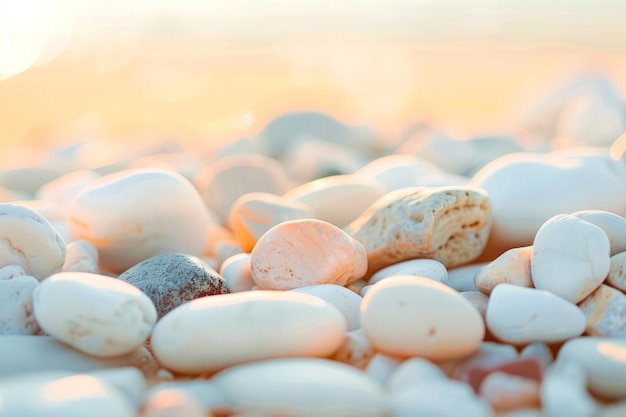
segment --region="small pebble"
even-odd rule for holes
[[[591,336],[603,336],[621,338],[626,337],[626,295],[621,291],[604,284],[599,287],[579,304],[579,306],[586,316],[586,333]]]
[[[536,288],[549,291],[573,303],[578,303],[594,291],[607,277],[610,267],[610,244],[607,236],[601,228],[571,215],[557,215],[545,222],[538,231],[534,241],[531,259],[531,270],[533,283]]]
[[[365,369],[367,365],[375,353],[371,344],[363,332],[361,328],[346,332],[343,343],[331,358],[338,361],[348,364],[360,369]]]
[[[488,375],[483,381],[480,387],[479,395],[490,403],[495,411],[509,411],[526,407],[530,408],[540,406],[540,384],[534,380],[520,377],[501,372],[495,372]]]
[[[412,276],[397,276],[388,278],[373,286],[366,294],[361,304],[361,321],[362,329],[377,351],[399,357],[419,356],[432,360],[449,360],[471,355],[477,350],[484,336],[485,328],[482,317],[472,305],[455,291],[443,284],[427,278]]]
[[[17,265],[11,265],[0,268],[0,335],[15,334],[36,334],[40,333],[41,329],[34,316],[32,303],[33,293],[39,282],[36,278],[26,274],[22,267]]]
[[[391,393],[396,393],[400,391],[408,389],[414,386],[419,386],[424,384],[428,384],[432,381],[437,380],[444,380],[448,378],[439,367],[433,363],[423,358],[416,357],[406,360],[397,366],[393,372],[389,377],[387,381],[387,387]]]
[[[69,242],[66,246],[66,258],[62,268],[62,272],[74,272],[99,273],[98,262],[98,254],[97,250],[93,244],[85,240],[76,240]]]
[[[334,225],[320,220],[310,219],[285,222],[274,227],[261,237],[252,251],[251,264],[252,278],[260,289],[277,290],[285,290],[319,284],[330,284],[345,285],[364,276],[367,270],[367,260],[365,250],[362,244]]]
[[[101,275],[76,272],[61,272],[53,275],[40,283],[33,292],[33,310],[38,323],[45,332],[85,353],[100,357],[110,357],[130,353],[144,343],[148,337],[157,318],[157,312],[150,298],[135,287],[123,281]]]
[[[401,364],[402,360],[380,353],[375,353],[367,365],[364,372],[370,379],[382,385],[386,385],[390,377]]]
[[[431,177],[435,175],[445,175],[444,171],[431,162],[421,158],[410,155],[392,154],[378,158],[359,169],[353,174],[367,179],[376,181],[388,191],[392,191],[407,187],[419,186],[419,179],[426,177]]]
[[[249,291],[255,284],[251,272],[251,254],[247,253],[239,253],[228,258],[219,266],[219,274],[223,277],[227,287],[229,288],[231,293]]]
[[[612,256],[610,259],[610,268],[607,279],[606,278],[606,283],[611,286],[622,291],[626,291],[626,251]]]
[[[610,247],[610,255],[613,256],[621,252],[626,251],[626,219],[623,217],[611,212],[600,210],[584,210],[582,211],[574,212],[572,215],[597,226],[604,231],[609,239]]]
[[[369,280],[368,284],[374,284],[387,277],[401,275],[414,275],[429,278],[442,283],[447,283],[448,275],[447,269],[441,262],[431,259],[415,259],[396,263],[386,267],[373,274]]]
[[[520,357],[526,358],[527,357],[534,357],[539,359],[545,369],[554,362],[554,355],[551,349],[546,343],[542,342],[534,342],[529,344],[522,349],[520,353]]]
[[[463,292],[459,292],[459,294],[473,305],[479,313],[486,322],[486,317],[487,309],[489,301],[489,297],[483,293],[479,291],[465,291]]]
[[[360,306],[362,299],[359,295],[347,288],[342,286],[331,284],[321,284],[298,288],[289,291],[313,295],[337,307],[344,315],[348,324],[348,332],[360,328]]]
[[[139,263],[122,273],[118,279],[127,282],[138,288],[149,297],[155,305],[159,319],[173,309],[186,302],[202,297],[229,293],[229,289],[224,280],[218,273],[198,257],[181,253],[168,253],[152,257]]]
[[[474,277],[474,283],[477,289],[488,295],[489,295],[496,285],[503,283],[507,283],[524,287],[533,287],[533,283],[531,273],[530,261],[533,248],[530,246],[510,249],[488,264],[477,271]]]
[[[572,362],[557,363],[550,367],[541,386],[541,401],[544,413],[549,417],[591,417],[596,416],[601,407],[587,391],[587,378],[583,369],[580,365]]]
[[[474,366],[468,369],[467,378],[467,383],[478,393],[485,379],[495,373],[503,373],[507,375],[514,376],[533,381],[540,385],[544,376],[543,364],[538,358],[532,357],[519,357],[492,365]]]
[[[451,378],[466,382],[470,382],[470,375],[474,372],[473,368],[491,368],[515,360],[518,356],[518,352],[514,346],[506,344],[491,342],[481,342],[477,351],[473,355],[444,363],[441,367],[447,375]]]

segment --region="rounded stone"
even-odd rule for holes
[[[40,328],[33,314],[32,299],[33,292],[39,283],[37,279],[31,276],[27,275],[21,267],[16,265],[7,266],[0,269],[0,335],[13,334],[36,334],[40,332]]]
[[[391,355],[401,357],[419,356],[432,360],[451,360],[470,355],[478,350],[485,333],[483,318],[470,302],[446,285],[424,277],[408,276],[397,276],[388,278],[373,286],[365,295],[361,305],[361,325],[364,333],[378,351]]]
[[[145,260],[127,270],[119,276],[120,280],[128,282],[143,291],[152,301],[157,309],[158,317],[160,318],[175,308],[184,303],[201,297],[219,294],[225,294],[230,292],[223,278],[212,268],[201,259],[195,256],[181,253],[168,253],[155,256]]]

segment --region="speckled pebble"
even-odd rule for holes
[[[120,280],[128,282],[143,291],[154,302],[159,318],[183,303],[205,296],[229,293],[229,289],[224,280],[219,274],[198,257],[181,253],[169,253],[155,256],[145,260],[127,270],[119,276]]]

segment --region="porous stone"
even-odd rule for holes
[[[230,292],[224,280],[220,275],[201,259],[195,256],[182,253],[168,253],[155,256],[145,260],[132,267],[120,275],[119,279],[127,282],[138,288],[150,298],[156,307],[159,319],[176,307],[184,303],[201,297],[219,294],[225,294]]]
[[[345,285],[364,276],[367,269],[367,258],[363,245],[336,226],[320,220],[309,219],[284,222],[274,227],[264,234],[253,249],[251,257],[251,271],[253,279],[260,289],[285,290],[319,284],[330,284]]]
[[[471,187],[409,187],[388,193],[377,201],[365,212],[346,227],[346,231],[365,246],[369,263],[369,272],[373,273],[387,266],[405,260],[419,258],[431,258],[442,262],[448,269],[470,262],[479,256],[486,244],[491,224],[491,208],[488,196],[483,190]]]

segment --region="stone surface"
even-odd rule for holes
[[[455,291],[443,284],[423,277],[409,276],[397,276],[385,279],[372,287],[365,296],[361,304],[361,324],[363,331],[377,351],[399,357],[419,356],[433,360],[448,360],[463,357],[476,352],[483,338],[485,330],[482,318],[473,306]]]
[[[479,291],[466,291],[458,293],[473,305],[476,309],[484,320],[486,320],[486,315],[489,299],[489,297],[483,293]]]
[[[345,230],[366,247],[369,264],[369,272],[373,273],[385,267],[401,261],[417,258],[431,258],[442,262],[448,269],[470,262],[480,255],[485,246],[491,225],[491,209],[489,199],[482,190],[470,187],[412,187],[390,192],[375,202],[369,209],[347,226]]]
[[[181,253],[166,253],[149,258],[137,264],[124,272],[119,276],[120,280],[127,282],[138,288],[150,298],[156,307],[158,318],[162,317],[170,311],[184,303],[201,297],[229,293],[229,289],[224,280],[215,270],[198,257]]]
[[[585,314],[575,305],[547,291],[521,287],[509,284],[499,284],[493,291],[489,299],[486,317],[487,327],[495,337],[504,342],[520,345],[538,341],[551,342],[563,341],[581,335],[585,330]]]
[[[232,204],[229,219],[229,226],[234,232],[237,240],[244,251],[250,252],[260,237],[274,226],[285,221],[315,218],[314,210],[308,205],[288,198],[267,193],[256,192],[242,195]]]
[[[303,356],[325,357],[334,354],[343,342],[347,326],[345,317],[336,307],[312,295],[290,292],[268,291],[253,291],[249,292],[204,297],[182,305],[170,312],[157,323],[151,337],[152,347],[156,357],[166,368],[179,373],[196,375],[220,370],[235,365],[256,360],[284,357]]]
[[[348,331],[354,330],[360,328],[360,305],[363,298],[351,290],[343,286],[331,284],[320,284],[306,287],[297,288],[289,291],[313,295],[337,307],[344,315],[348,324]]]
[[[227,410],[233,412],[253,411],[298,417],[388,417],[391,412],[389,400],[383,387],[370,379],[362,372],[350,366],[334,361],[316,358],[283,358],[240,365],[221,372],[212,378],[212,383],[228,400]]]
[[[39,283],[38,279],[26,274],[22,267],[15,265],[10,265],[0,268],[0,335],[15,334],[38,334],[41,330],[34,316],[32,302],[33,292]]]
[[[386,267],[373,274],[369,280],[369,284],[374,284],[387,277],[401,275],[413,275],[426,277],[445,284],[448,278],[448,273],[446,268],[441,262],[431,259],[415,259],[396,263]]]
[[[363,333],[362,329],[359,328],[346,333],[343,343],[331,358],[338,361],[354,366],[360,369],[365,369],[370,360],[375,353],[371,344]]]
[[[536,288],[546,290],[574,303],[580,302],[598,287],[607,277],[610,267],[610,248],[609,239],[602,229],[592,224],[573,216],[564,214],[552,217],[541,226],[535,238],[531,258],[531,270],[533,283]]]
[[[247,291],[251,290],[255,285],[251,272],[251,253],[239,253],[228,258],[219,266],[219,274],[223,277],[227,287],[229,288],[231,293]]]
[[[626,219],[619,215],[607,211],[599,210],[584,210],[572,213],[572,215],[597,226],[603,230],[607,235],[610,245],[610,255],[613,256],[621,252],[626,251]]]
[[[43,217],[33,210],[20,205],[12,204],[0,204],[0,267],[11,265],[20,265],[27,274],[41,280],[56,272],[61,271],[66,255],[66,244],[54,227]]]
[[[86,240],[92,243],[98,250],[101,268],[119,273],[148,258],[162,253],[179,252],[200,255],[204,248],[208,224],[208,217],[203,201],[191,183],[179,174],[171,171],[152,169],[139,169],[137,170],[125,170],[96,179],[80,190],[68,210],[68,222],[69,230],[74,240]]]
[[[37,321],[45,332],[85,353],[100,357],[110,357],[127,354],[141,346],[147,339],[157,318],[157,312],[151,300],[137,288],[123,281],[101,275],[75,272],[61,272],[53,275],[40,283],[33,292],[33,309]]]
[[[586,316],[586,333],[591,336],[602,336],[622,338],[626,337],[626,295],[621,291],[613,288],[607,285],[601,285],[592,293],[579,304],[579,306]]]
[[[530,245],[525,247],[514,248],[507,251],[491,262],[487,265],[479,269],[474,276],[474,283],[477,289],[488,295],[489,295],[496,285],[503,283],[507,283],[524,287],[533,287],[533,283],[531,273],[530,261],[533,248]]]
[[[626,291],[626,252],[622,252],[615,255],[610,258],[610,267],[608,275],[605,283],[622,291]]]
[[[364,276],[367,269],[367,259],[363,245],[343,231],[332,224],[320,220],[310,219],[285,222],[270,229],[257,243],[252,252],[251,261],[251,271],[253,279],[260,289],[285,290],[319,284],[330,284],[345,285]]]
[[[432,381],[437,380],[445,380],[446,376],[438,366],[431,362],[422,358],[417,357],[406,360],[397,366],[388,379],[387,383],[387,387],[391,393],[396,393],[417,386],[428,384]]]
[[[91,243],[85,240],[76,240],[69,242],[66,246],[66,258],[62,268],[62,272],[76,272],[99,273],[98,262],[99,256],[96,247]]]

